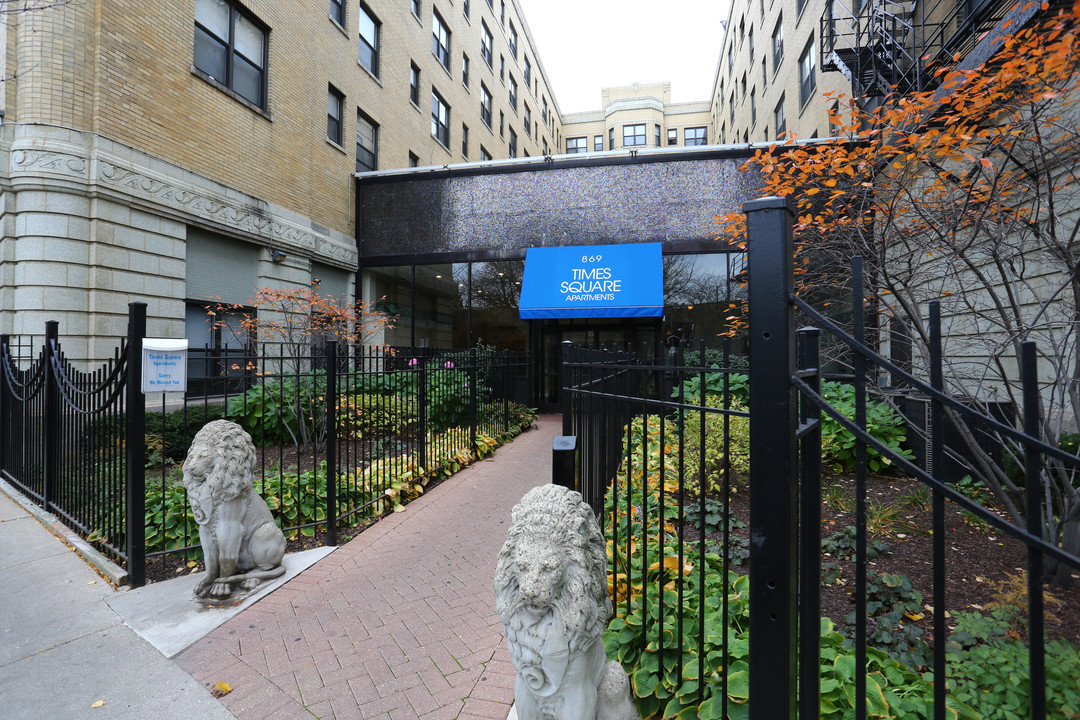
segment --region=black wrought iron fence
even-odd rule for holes
[[[49,323],[44,347],[33,362],[26,362],[27,348],[5,337],[0,362],[0,474],[15,487],[53,513],[114,560],[126,565],[132,586],[144,583],[147,562],[155,570],[180,569],[199,557],[198,527],[190,513],[180,467],[195,433],[206,423],[223,417],[239,423],[251,434],[258,453],[255,483],[288,537],[337,544],[340,526],[362,524],[397,507],[529,424],[533,412],[527,408],[530,367],[527,354],[474,349],[461,351],[418,348],[322,345],[314,349],[267,344],[243,349],[191,348],[187,394],[141,395],[138,361],[145,324],[145,306],[134,304],[129,339],[118,347],[114,359],[96,372],[82,373],[64,359],[54,323]]]
[[[673,359],[567,348],[564,362],[565,434],[578,437],[577,486],[600,515],[608,541],[609,582],[616,609],[605,642],[629,670],[642,712],[703,717],[903,718],[1068,717],[1079,713],[1077,625],[1048,623],[1044,596],[1055,595],[1075,617],[1078,591],[1048,588],[1049,564],[1080,578],[1080,559],[1063,524],[1080,476],[1080,457],[1041,438],[1035,420],[1039,399],[1034,345],[1024,344],[1019,364],[1023,385],[1023,422],[1006,422],[944,392],[939,308],[928,306],[932,333],[927,377],[917,377],[869,348],[861,312],[844,328],[794,294],[790,211],[780,199],[748,203],[750,370],[746,374],[726,361],[710,367]],[[994,435],[1025,459],[1016,483],[1023,489],[1024,520],[1017,522],[969,477],[942,479],[945,428],[948,414],[980,435]],[[897,377],[929,402],[930,456],[920,463],[902,445],[904,425],[877,381]],[[852,383],[825,382],[816,349],[822,332],[849,347],[854,362]],[[992,612],[968,591],[979,583],[999,588],[983,594],[1006,610]],[[855,261],[852,287],[862,288],[861,265]],[[815,324],[796,332],[796,318]],[[879,499],[883,490],[893,491],[888,504]],[[851,306],[864,307],[858,290]]]

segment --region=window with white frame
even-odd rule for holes
[[[462,156],[467,159],[468,157],[468,134],[469,130],[467,125],[462,124],[462,146],[461,148]]]
[[[462,60],[462,80],[464,87],[469,88],[469,59],[468,55],[463,53]]]
[[[517,143],[517,135],[515,131],[511,128],[509,131],[509,136],[510,134],[508,149],[510,158],[516,158],[518,150]]]
[[[532,133],[532,128],[531,111],[528,104],[523,102],[523,111],[524,127],[526,135],[531,137]]]
[[[524,71],[524,83],[527,90],[530,85],[532,81],[532,76],[531,65],[528,57],[523,55]]]
[[[488,161],[492,160],[492,156],[488,150],[481,145],[480,152],[480,157],[481,161]]]
[[[776,129],[776,134],[778,138],[786,131],[785,98],[784,94],[781,97],[777,105],[774,110],[774,121]]]
[[[777,72],[782,61],[784,52],[783,16],[781,15],[778,19],[772,36],[773,46],[774,73]]]
[[[672,146],[677,145],[677,129],[672,128],[667,130],[667,145]]]
[[[509,92],[508,97],[510,105],[515,111],[517,108],[518,85],[512,74],[509,74]]]
[[[508,43],[511,54],[516,60],[518,51],[518,37],[516,29],[511,19],[509,26],[509,34]]]
[[[603,135],[595,135],[593,138],[593,150],[599,152],[604,150],[603,143]]]
[[[330,0],[330,18],[336,22],[339,26],[344,26],[345,22],[345,0]]]

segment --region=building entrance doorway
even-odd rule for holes
[[[532,337],[534,376],[537,380],[536,397],[541,412],[560,412],[560,402],[562,342],[568,341],[580,346],[616,350],[630,350],[648,355],[655,356],[660,348],[662,319],[657,317],[640,318],[554,319],[529,320]]]

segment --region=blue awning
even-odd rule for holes
[[[632,317],[662,317],[664,312],[661,242],[617,245],[528,248],[519,305],[520,319]]]

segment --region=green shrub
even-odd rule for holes
[[[467,371],[455,369],[453,361],[445,361],[440,364],[430,363],[434,369],[427,371],[425,385],[426,415],[429,428],[437,431],[455,427],[468,427],[471,423],[471,398],[470,375]],[[478,403],[487,398],[478,398]]]
[[[344,394],[339,400],[337,408],[337,426],[339,435],[358,438],[364,437],[409,434],[416,424],[418,408],[414,398],[370,393]]]
[[[886,404],[867,400],[866,407],[866,428],[868,433],[896,454],[909,459],[913,458],[911,452],[900,448],[900,443],[906,439],[903,418]],[[854,470],[856,458],[856,437],[829,415],[822,413],[822,445],[823,459],[837,472],[849,472]],[[853,420],[855,416],[855,386],[836,382],[828,381],[822,383],[822,396],[845,417]],[[868,445],[867,450],[867,463],[870,471],[881,472],[890,469],[893,461]]]
[[[683,381],[681,388],[682,398],[696,398],[701,396],[702,385],[704,384],[705,395],[723,398],[725,391],[725,377],[727,377],[727,391],[732,401],[747,405],[749,401],[749,375],[742,373],[727,373],[718,371],[704,374],[704,383],[700,374],[691,375]],[[677,399],[680,395],[680,388],[676,387],[672,392],[672,397]]]
[[[325,401],[326,381],[325,371],[320,370],[310,375],[277,379],[267,379],[242,394],[229,399],[227,417],[241,425],[252,437],[256,445],[297,444],[304,447],[319,446],[325,441],[326,433]]]
[[[192,405],[182,409],[165,413],[147,413],[145,426],[147,435],[158,435],[161,439],[163,447],[161,453],[165,460],[173,462],[182,462],[185,458],[196,433],[209,422],[224,418],[227,410],[223,405]]]
[[[731,416],[716,412],[706,412],[702,432],[702,413],[690,410],[684,412],[683,460],[685,468],[685,487],[690,494],[697,494],[703,484],[706,494],[714,494],[721,491],[725,460],[729,463],[731,472],[737,476],[745,476],[749,471],[749,417]],[[708,408],[723,408],[723,399],[715,395],[707,395],[705,403]],[[745,406],[740,402],[732,402],[730,410],[745,411]],[[728,443],[725,448],[725,418],[728,426]],[[704,439],[704,467],[701,458],[702,436]],[[686,401],[696,405],[699,400],[696,396]]]
[[[725,580],[720,556],[711,552],[703,556],[686,546],[680,567],[675,528],[657,528],[657,503],[665,502],[665,517],[673,517],[678,508],[670,495],[660,496],[658,484],[631,482],[629,486],[609,490],[605,502],[606,536],[610,537],[617,521],[619,538],[634,538],[617,546],[609,543],[609,586],[613,591],[616,613],[603,636],[608,657],[619,661],[628,672],[634,697],[643,718],[722,718],[722,679],[728,682],[728,718],[748,718],[749,578],[729,572]],[[933,685],[879,649],[867,648],[867,704],[870,716],[886,718],[932,718]],[[827,618],[821,621],[821,717],[839,720],[853,715],[855,652]],[[947,698],[951,718],[975,720],[979,717],[955,697]],[[654,560],[641,578],[642,555]],[[681,618],[683,633],[681,645],[674,629]],[[722,615],[723,593],[728,597],[728,617]],[[726,649],[721,643],[725,622],[729,641]],[[699,612],[704,608],[705,624],[700,625]],[[700,563],[704,563],[704,585],[700,578]],[[681,598],[677,590],[680,581],[684,587]],[[700,687],[704,702],[697,702]],[[660,633],[662,612],[664,633]]]
[[[1010,621],[1005,612],[997,611],[986,615],[975,612],[959,612],[954,615],[955,627],[948,646],[949,675],[954,686],[953,693],[960,700],[970,705],[986,720],[1019,720],[1030,716],[1030,700],[1029,655],[1027,646],[1014,635],[1010,636]],[[1080,650],[1066,640],[1058,639],[1045,643],[1045,667],[1047,706],[1052,711],[1049,717],[1064,718],[1080,716],[1080,686],[1076,683],[1080,674]]]

